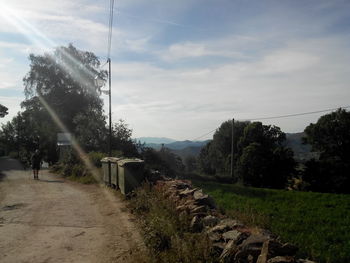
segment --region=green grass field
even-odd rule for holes
[[[239,219],[248,225],[257,225],[268,229],[280,237],[283,241],[292,243],[300,247],[300,257],[308,257],[319,262],[346,263],[350,263],[350,195],[316,193],[266,189],[250,188],[234,185],[204,182],[195,182],[194,184],[201,188],[215,199],[220,208],[224,210],[228,215],[235,217]]]

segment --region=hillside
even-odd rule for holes
[[[202,141],[192,141],[188,140],[182,141],[176,141],[172,139],[167,138],[147,137],[141,137],[136,139],[137,141],[140,140],[142,144],[144,142],[146,147],[148,147],[152,148],[156,150],[160,150],[163,145],[174,153],[181,157],[183,159],[187,157],[188,156],[193,156],[197,157],[199,154],[202,147],[206,145],[209,141],[210,140]]]

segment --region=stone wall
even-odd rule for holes
[[[205,231],[212,244],[214,250],[219,257],[219,262],[256,263],[315,263],[308,260],[296,258],[297,247],[291,244],[280,242],[276,236],[266,230],[247,227],[239,221],[226,217],[219,212],[213,199],[201,190],[192,186],[190,181],[182,180],[158,180],[155,184],[155,188],[159,191],[163,192],[165,197],[175,203],[179,216],[184,213],[192,219],[190,225],[192,231],[197,232]]]

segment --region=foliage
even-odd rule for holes
[[[293,152],[289,149],[283,146],[286,137],[279,127],[264,125],[260,122],[235,122],[233,128],[233,162],[234,176],[231,180],[241,182],[246,185],[260,187],[283,188],[285,185],[289,176],[294,172],[295,163],[293,157]],[[206,145],[200,153],[198,163],[202,172],[220,177],[230,174],[231,164],[232,130],[232,121],[226,121],[220,127],[213,136],[213,140]]]
[[[102,166],[101,161],[102,158],[106,157],[106,154],[101,152],[89,152],[88,154],[89,158],[93,165],[97,166],[95,167],[100,167]],[[115,156],[114,154],[113,156]]]
[[[308,192],[301,192],[281,190],[262,189],[233,185],[214,183],[198,183],[197,181],[196,185],[202,188],[215,199],[220,208],[224,209],[228,215],[238,218],[248,225],[257,225],[267,228],[279,236],[286,242],[290,242],[296,244],[300,249],[300,256],[305,258],[309,255],[315,260],[322,263],[335,262],[343,263],[350,262],[350,196],[338,194],[327,194]]]
[[[23,112],[18,114],[12,121],[3,126],[1,133],[1,139],[6,148],[6,152],[12,151],[19,147],[27,155],[36,148],[40,148],[45,160],[52,164],[57,160],[56,138],[58,132],[66,132],[58,123],[62,123],[77,139],[81,146],[88,151],[106,148],[105,137],[105,118],[103,114],[103,103],[99,96],[100,89],[94,85],[94,78],[97,74],[106,80],[107,72],[97,70],[100,63],[97,57],[91,52],[80,51],[71,44],[66,47],[58,47],[51,53],[46,53],[42,55],[29,55],[30,68],[23,80],[24,82],[26,99],[21,104]]]
[[[191,173],[194,172],[197,168],[197,160],[194,156],[190,155],[188,156],[186,156],[184,160],[184,163],[186,170],[187,173]]]
[[[130,201],[130,207],[135,214],[139,217],[146,245],[150,251],[150,262],[181,262],[185,263],[200,262],[214,262],[215,260],[211,253],[210,244],[208,239],[203,233],[192,233],[189,227],[190,219],[188,216],[179,216],[173,203],[165,198],[162,193],[152,188],[147,184],[137,190],[134,197]]]
[[[0,105],[0,118],[1,118],[5,117],[8,113],[8,108],[4,106],[1,104]]]
[[[125,121],[120,119],[112,128],[112,141],[111,145],[113,150],[120,150],[123,154],[123,156],[128,157],[135,157],[139,156],[136,143],[131,139],[132,133],[132,128],[131,130],[125,122]]]
[[[180,174],[184,171],[184,166],[180,157],[179,157],[166,148],[163,148],[159,151],[147,147],[143,147],[141,150],[141,157],[145,162],[147,170],[156,170],[165,175],[170,177],[174,177]]]
[[[311,160],[306,163],[306,169],[302,179],[309,183],[309,189],[314,191],[329,192],[349,193],[350,183],[350,112],[343,109],[338,109],[337,111],[323,116],[318,120],[316,124],[311,124],[305,128],[305,132],[306,136],[303,141],[312,145],[312,150],[320,152],[319,160]]]

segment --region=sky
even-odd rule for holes
[[[133,130],[133,137],[165,137],[181,140],[197,138],[220,126],[222,122],[233,118],[237,120],[252,119],[350,106],[350,1],[326,0],[253,0],[249,1],[239,0],[117,0],[115,3],[111,57],[112,63],[112,120],[124,119]],[[29,53],[40,54],[51,51],[55,47],[71,43],[81,50],[94,52],[102,61],[106,62],[109,12],[109,0],[100,1],[80,0],[14,0],[8,1],[0,0],[0,103],[9,108],[9,113],[0,123],[5,123],[20,111],[20,102],[25,99],[22,79],[29,70]],[[284,132],[301,132],[308,125],[315,122],[323,113],[287,118],[263,120],[264,124],[278,125]],[[104,95],[105,113],[108,114],[108,97]],[[211,133],[199,139],[211,138]]]

